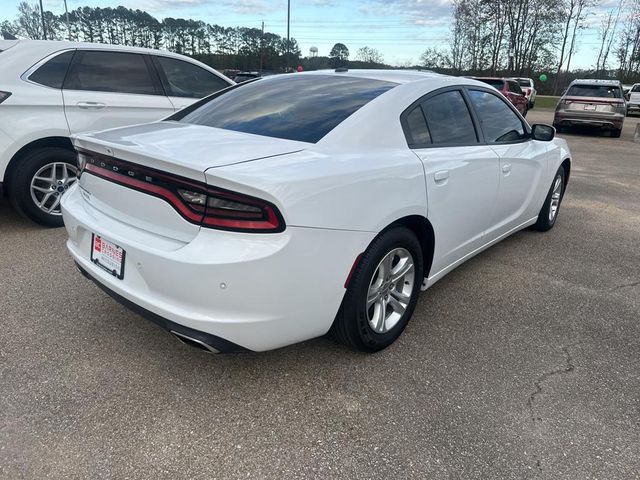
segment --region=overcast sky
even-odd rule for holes
[[[291,36],[298,40],[303,55],[308,55],[310,46],[318,47],[320,55],[327,55],[334,43],[341,42],[348,46],[353,59],[358,48],[365,45],[380,50],[386,63],[397,65],[418,63],[421,52],[427,47],[446,47],[451,17],[450,0],[291,0]],[[120,5],[145,10],[159,19],[170,16],[196,19],[225,26],[243,26],[260,28],[262,20],[267,31],[286,36],[286,20],[287,0],[122,0],[118,1],[68,0],[69,10],[85,5],[103,7]],[[581,33],[578,52],[571,66],[588,68],[594,65],[598,45],[596,28],[590,28]],[[12,20],[16,18],[18,0],[0,0],[0,20]],[[45,9],[61,14],[64,10],[64,0],[43,0]],[[598,26],[600,12],[595,12],[589,20],[590,25]]]

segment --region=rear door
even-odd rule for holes
[[[78,50],[68,71],[63,88],[65,113],[71,133],[99,130],[133,124],[144,123],[158,120],[174,112],[173,105],[165,95],[148,54],[101,50]]]
[[[520,227],[525,222],[536,216],[542,204],[541,193],[547,193],[540,185],[545,176],[548,161],[547,142],[531,140],[525,123],[501,97],[486,89],[468,88],[468,95],[482,129],[485,141],[500,158],[499,192],[493,216],[491,229],[487,233],[488,239],[491,240]]]
[[[199,99],[216,92],[233,84],[222,77],[199,66],[189,62],[165,56],[153,55],[152,57],[162,82],[165,91],[175,109],[178,110],[190,105]]]
[[[484,244],[484,233],[490,227],[498,191],[499,175],[499,160],[492,148],[481,143],[469,110],[468,101],[460,88],[439,90],[425,97],[418,105],[413,106],[403,114],[403,122],[409,145],[424,165],[428,202],[428,215],[437,237],[432,272],[436,274],[460,260]]]

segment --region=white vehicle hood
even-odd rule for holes
[[[113,157],[195,179],[202,180],[204,171],[210,168],[224,166],[301,151],[309,147],[308,143],[251,134],[216,128],[169,121],[164,121],[102,131],[74,136],[73,141],[76,147],[108,155]]]

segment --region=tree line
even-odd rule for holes
[[[211,62],[226,68],[257,69],[281,69],[286,65],[295,66],[301,54],[298,43],[293,37],[289,41],[279,35],[256,28],[238,27],[226,27],[197,20],[177,18],[166,18],[160,21],[146,12],[121,6],[115,8],[81,7],[68,12],[68,23],[66,14],[57,15],[45,10],[43,23],[38,5],[21,2],[18,7],[18,15],[14,21],[4,21],[0,23],[0,30],[15,35],[33,39],[66,40],[115,44],[167,50],[195,57],[208,57]]]
[[[599,0],[453,0],[453,23],[451,29],[449,46],[445,49],[427,48],[421,56],[421,64],[427,68],[445,70],[456,74],[489,75],[501,75],[533,77],[541,73],[547,74],[552,85],[548,93],[558,94],[573,76],[571,72],[572,62],[579,47],[581,32],[594,20]],[[611,7],[598,9],[605,12],[598,30],[598,54],[591,69],[579,73],[592,77],[613,77],[625,82],[640,81],[640,0],[619,0]]]

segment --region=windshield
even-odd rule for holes
[[[220,128],[259,135],[315,143],[348,117],[367,103],[395,86],[395,83],[355,77],[327,75],[307,75],[290,74],[280,77],[248,83],[239,88],[231,89],[220,95],[213,98],[181,118],[181,122]]]
[[[499,79],[477,79],[499,90],[501,90],[502,89],[504,85],[504,81]]]
[[[622,96],[620,88],[616,86],[604,85],[572,85],[567,92],[566,96],[589,97],[612,98],[622,98]]]

